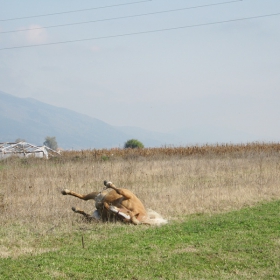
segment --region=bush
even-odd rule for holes
[[[132,149],[137,148],[144,148],[144,145],[139,141],[135,139],[131,139],[129,140],[124,144],[124,148],[134,148]]]
[[[43,144],[48,147],[52,149],[52,150],[56,150],[58,149],[58,145],[56,139],[56,137],[52,137],[48,136],[46,137],[45,138],[45,142]]]

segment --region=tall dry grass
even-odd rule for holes
[[[134,150],[117,150],[65,151],[61,157],[48,160],[10,158],[0,162],[0,208],[1,212],[0,227],[2,231],[9,228],[9,232],[3,242],[16,243],[20,247],[28,251],[28,244],[19,244],[18,237],[36,232],[43,234],[56,230],[71,232],[77,224],[83,223],[80,217],[71,211],[71,206],[75,206],[91,213],[94,209],[94,201],[85,202],[70,196],[62,196],[60,191],[65,188],[71,189],[81,193],[88,193],[95,190],[103,190],[103,180],[112,180],[116,186],[130,188],[144,202],[145,206],[158,212],[168,219],[184,219],[184,216],[195,213],[213,213],[238,209],[246,205],[252,205],[260,201],[280,198],[280,144],[255,144],[235,145],[207,146],[187,148],[169,148]],[[8,250],[2,245],[2,256]]]

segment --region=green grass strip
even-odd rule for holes
[[[241,210],[212,216],[206,215],[186,217],[186,221],[179,223],[173,222],[161,227],[118,225],[109,225],[105,226],[93,224],[89,231],[76,231],[64,236],[59,233],[42,236],[40,241],[43,248],[58,248],[57,250],[36,255],[25,255],[14,259],[10,258],[0,259],[0,279],[135,279],[256,279],[280,279],[280,201],[275,201],[250,208],[245,208]]]

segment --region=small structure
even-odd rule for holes
[[[59,153],[53,150],[46,146],[36,146],[26,142],[10,143],[12,142],[6,142],[4,143],[0,143],[0,159],[4,159],[11,156],[17,156],[25,158],[28,157],[33,157],[44,158],[48,159],[50,157],[48,156],[60,155]]]

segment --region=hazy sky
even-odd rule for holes
[[[249,0],[237,1],[215,0],[155,0],[149,1],[125,0],[81,1],[67,0],[30,1],[9,0],[0,2],[0,90],[19,97],[30,97],[56,106],[68,108],[102,120],[113,125],[137,126],[151,130],[165,132],[188,127],[203,126],[226,128],[250,133],[256,135],[256,140],[280,141],[280,0]],[[57,27],[46,28],[50,26],[85,22],[95,22]],[[17,48],[12,47],[47,44],[39,47]],[[77,41],[72,43],[52,44],[66,41]],[[30,17],[47,14],[54,14],[48,16]],[[83,9],[79,12],[61,13]],[[254,19],[238,20],[252,17],[259,17]],[[5,19],[23,18],[14,20]]]

